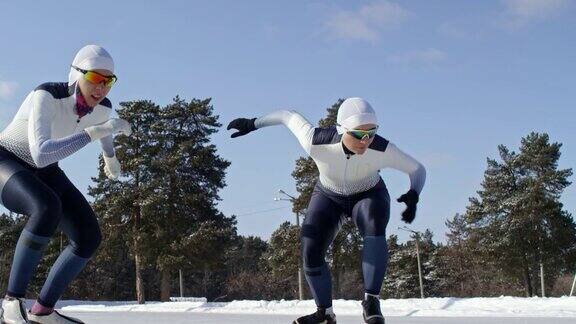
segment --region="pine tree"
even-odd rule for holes
[[[300,229],[295,225],[291,225],[290,222],[283,222],[280,226],[271,236],[268,250],[265,257],[271,271],[272,281],[270,284],[276,288],[279,298],[296,298],[298,295],[298,265],[300,261],[299,236]]]
[[[423,282],[425,297],[438,297],[443,289],[445,284],[445,275],[441,270],[441,263],[438,245],[433,242],[433,234],[428,228],[419,238],[419,245]]]
[[[480,288],[478,277],[485,272],[485,266],[477,264],[478,255],[474,241],[471,236],[469,226],[465,216],[461,214],[456,214],[453,218],[446,221],[445,223],[448,229],[446,245],[440,246],[438,250],[439,266],[443,275],[443,290],[446,296],[462,297],[478,295]]]
[[[572,175],[571,169],[558,170],[561,143],[549,143],[549,137],[545,134],[532,133],[522,139],[520,153],[516,153],[501,145],[499,149],[501,162],[488,158],[488,165],[482,185],[482,190],[478,191],[479,198],[471,198],[467,211],[467,216],[478,243],[479,256],[486,261],[490,260],[500,267],[501,271],[518,282],[523,282],[526,295],[531,296],[535,294],[540,267],[547,269],[548,280],[552,281],[566,265],[568,258],[574,253],[576,237],[575,225],[569,214],[563,210],[559,199],[562,192],[569,184],[568,177]]]
[[[213,273],[214,269],[224,269],[225,253],[213,253],[227,250],[236,235],[235,219],[226,217],[216,209],[216,204],[219,199],[218,191],[225,186],[225,171],[230,163],[217,156],[216,148],[210,141],[210,136],[221,127],[210,103],[210,99],[185,101],[176,96],[172,104],[162,107],[148,101],[123,102],[117,114],[132,123],[134,132],[130,137],[121,136],[117,140],[117,155],[123,167],[123,177],[116,181],[110,181],[100,174],[90,192],[95,198],[95,208],[100,216],[110,242],[130,242],[129,251],[134,257],[136,288],[138,301],[143,304],[145,291],[155,292],[158,286],[161,300],[168,300],[171,293],[172,275],[180,269],[188,273],[187,282],[193,283],[189,290],[213,298],[222,288],[225,272]],[[158,280],[159,285],[145,285],[144,278]],[[122,255],[122,248],[115,246],[115,255]],[[151,272],[155,268],[159,273]]]
[[[406,298],[419,296],[418,270],[416,262],[415,247],[410,247],[406,244],[399,244],[397,235],[391,235],[388,239],[389,259],[386,278],[383,285],[382,297],[387,298]]]
[[[274,281],[268,275],[269,271],[266,261],[265,254],[269,248],[268,243],[258,237],[250,236],[248,237],[240,236],[235,239],[234,246],[227,252],[227,276],[225,292],[228,299],[235,300],[241,300],[248,299],[252,300],[271,299],[276,298],[275,292],[270,289],[270,285],[262,283],[268,283]]]
[[[212,253],[218,250],[226,250],[232,243],[232,239],[235,235],[235,218],[225,218],[216,208],[216,204],[219,199],[218,191],[225,186],[225,170],[231,164],[217,155],[216,148],[210,141],[210,136],[216,132],[221,125],[218,121],[218,116],[213,115],[213,108],[210,103],[211,99],[201,100],[194,99],[188,102],[176,97],[173,103],[161,109],[155,130],[160,149],[152,164],[153,169],[152,176],[155,189],[151,198],[156,219],[152,236],[155,243],[147,248],[155,254],[156,264],[161,274],[161,300],[167,301],[170,297],[171,275],[179,269],[196,269],[201,268],[208,273],[224,263],[224,253]]]
[[[17,214],[11,213],[7,214],[3,213],[0,216],[0,288],[2,291],[6,291],[8,279],[10,272],[10,268],[14,254],[15,248],[21,232],[24,228],[26,219],[22,216]]]
[[[150,198],[155,190],[153,180],[152,164],[159,151],[158,141],[155,137],[155,127],[158,122],[160,107],[149,101],[122,102],[117,112],[120,118],[127,120],[132,126],[133,132],[130,137],[122,136],[117,136],[115,140],[116,146],[116,155],[123,167],[123,177],[118,180],[111,180],[107,179],[101,169],[98,177],[93,180],[95,184],[89,188],[89,194],[94,197],[94,209],[99,218],[103,228],[104,241],[113,240],[118,237],[129,244],[129,250],[134,260],[136,297],[139,303],[145,303],[145,287],[143,272],[147,265],[153,262],[152,258],[146,254],[147,250],[144,246],[150,243],[149,237],[154,223],[153,205]]]
[[[547,285],[550,289],[555,279],[569,266],[566,262],[576,249],[576,226],[570,214],[562,210],[563,205],[560,201],[561,194],[570,184],[568,178],[573,174],[571,169],[558,170],[558,161],[561,155],[560,149],[563,144],[557,143],[549,143],[549,135],[533,132],[521,140],[519,159],[523,169],[523,177],[522,184],[525,194],[524,207],[525,215],[533,226],[530,230],[530,242],[535,251],[532,261],[533,267],[537,269],[541,267],[546,274]]]
[[[257,271],[263,268],[262,259],[269,247],[268,243],[259,237],[253,236],[243,237],[245,236],[239,236],[235,241],[235,243],[228,253],[227,260],[229,270],[231,275],[242,272],[252,272]]]
[[[416,240],[418,240],[424,291],[426,297],[431,297],[438,296],[443,288],[443,284],[446,280],[442,271],[440,258],[437,245],[433,241],[433,236],[431,231],[427,229],[421,236],[413,235],[410,240],[403,244],[398,244],[398,237],[392,234],[388,240],[389,258],[387,277],[384,282],[383,289],[383,295],[387,298],[420,298],[420,290],[418,266],[416,251]]]

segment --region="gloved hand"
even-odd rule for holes
[[[256,118],[251,119],[241,118],[237,118],[229,123],[227,130],[234,129],[238,130],[237,131],[231,135],[231,139],[236,137],[245,135],[255,130],[256,130],[255,123]]]
[[[117,118],[112,118],[105,122],[100,124],[88,127],[85,130],[90,137],[92,141],[100,139],[109,135],[116,134],[123,134],[129,136],[132,132],[131,125],[125,120]]]
[[[121,174],[121,166],[116,156],[110,157],[105,156],[107,155],[103,155],[104,161],[105,162],[104,167],[104,171],[106,175],[109,179],[114,180],[118,178]]]
[[[414,189],[410,189],[409,191],[401,196],[396,200],[399,202],[403,202],[408,206],[402,213],[402,220],[409,224],[415,219],[417,207],[417,204],[419,200],[419,195]]]

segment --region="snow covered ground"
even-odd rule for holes
[[[533,317],[566,318],[576,323],[576,297],[546,298],[538,298],[501,297],[497,298],[438,298],[416,299],[391,299],[382,301],[381,305],[384,315],[388,317],[505,317],[511,318],[516,317],[528,318]],[[236,301],[221,303],[207,302],[203,297],[187,301],[162,303],[158,302],[150,302],[144,305],[139,305],[134,302],[102,302],[62,301],[58,305],[63,311],[77,314],[82,312],[97,313],[183,313],[191,315],[198,314],[223,315],[243,314],[276,316],[291,315],[285,318],[292,318],[296,315],[311,313],[316,309],[312,300],[300,301]],[[339,317],[351,316],[355,317],[361,315],[360,301],[344,300],[335,300],[334,305],[334,310]]]

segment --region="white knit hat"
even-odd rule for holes
[[[111,56],[103,47],[96,45],[87,45],[78,51],[73,61],[72,65],[81,69],[88,70],[94,70],[98,69],[107,70],[114,73],[114,62]],[[71,86],[82,77],[82,73],[70,67],[69,78],[69,86]]]
[[[342,134],[348,129],[353,129],[359,126],[367,124],[373,124],[378,125],[378,123],[375,111],[367,101],[361,98],[356,97],[354,98],[349,98],[344,101],[339,108],[337,116],[337,127],[338,133]]]

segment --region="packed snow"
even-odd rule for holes
[[[415,299],[390,299],[381,301],[381,307],[385,316],[455,317],[576,317],[576,297],[542,298],[498,297],[500,298],[437,298]],[[149,312],[184,313],[237,314],[297,315],[310,313],[316,310],[313,300],[299,301],[295,300],[265,301],[255,301],[209,302],[204,298],[192,298],[185,301],[159,302],[149,302],[141,306],[135,302],[104,302],[62,301],[56,306],[67,312]],[[348,300],[335,300],[333,306],[337,315],[358,315],[362,314],[360,301]]]

